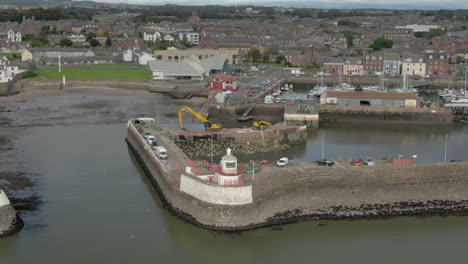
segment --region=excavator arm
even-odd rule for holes
[[[253,127],[257,129],[261,129],[259,128],[263,125],[267,125],[271,127],[272,127],[272,124],[270,122],[264,121],[258,121],[253,123]]]
[[[220,129],[223,127],[220,125],[216,124],[212,124],[203,116],[194,110],[187,106],[185,106],[181,108],[178,113],[178,117],[180,125],[180,126],[183,130],[183,113],[186,111],[188,111],[200,120],[205,124],[205,129]]]

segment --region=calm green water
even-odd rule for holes
[[[129,153],[125,143],[126,127],[122,125],[104,125],[31,128],[21,139],[17,148],[23,150],[19,158],[26,170],[40,174],[38,192],[42,196],[43,203],[38,211],[22,214],[27,226],[17,235],[0,240],[0,263],[180,263],[184,262],[197,263],[313,263],[465,263],[468,240],[468,218],[462,217],[402,218],[379,220],[305,222],[283,226],[278,230],[268,228],[228,235],[197,228],[171,215],[161,207],[161,203],[141,170]],[[391,129],[384,127],[355,131],[338,127],[327,127],[329,148],[349,151],[365,144],[371,151],[386,153],[390,145],[407,146],[409,152],[425,153],[426,148],[435,150],[445,139],[445,130],[428,134],[423,130],[414,130],[403,127]],[[467,155],[467,129],[457,127],[449,131],[453,156]],[[314,146],[320,140],[311,135],[311,143],[297,148],[303,152],[294,155],[305,157],[310,153],[316,153]],[[385,137],[378,135],[389,129]],[[440,151],[433,155],[440,160]],[[342,139],[341,134],[349,135]]]

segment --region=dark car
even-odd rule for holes
[[[316,161],[317,165],[324,166],[328,166],[326,167],[333,166],[335,164],[334,161],[332,161],[325,159],[320,159],[322,160],[318,160]]]

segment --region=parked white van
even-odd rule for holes
[[[148,135],[147,138],[148,143],[151,145],[156,141],[156,138],[152,135]]]
[[[155,148],[155,152],[158,157],[159,158],[163,160],[167,159],[168,156],[167,151],[164,147],[160,146],[159,146]]]

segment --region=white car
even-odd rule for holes
[[[279,167],[283,167],[287,165],[289,161],[290,160],[286,157],[284,157],[280,158],[277,162],[277,166]]]

